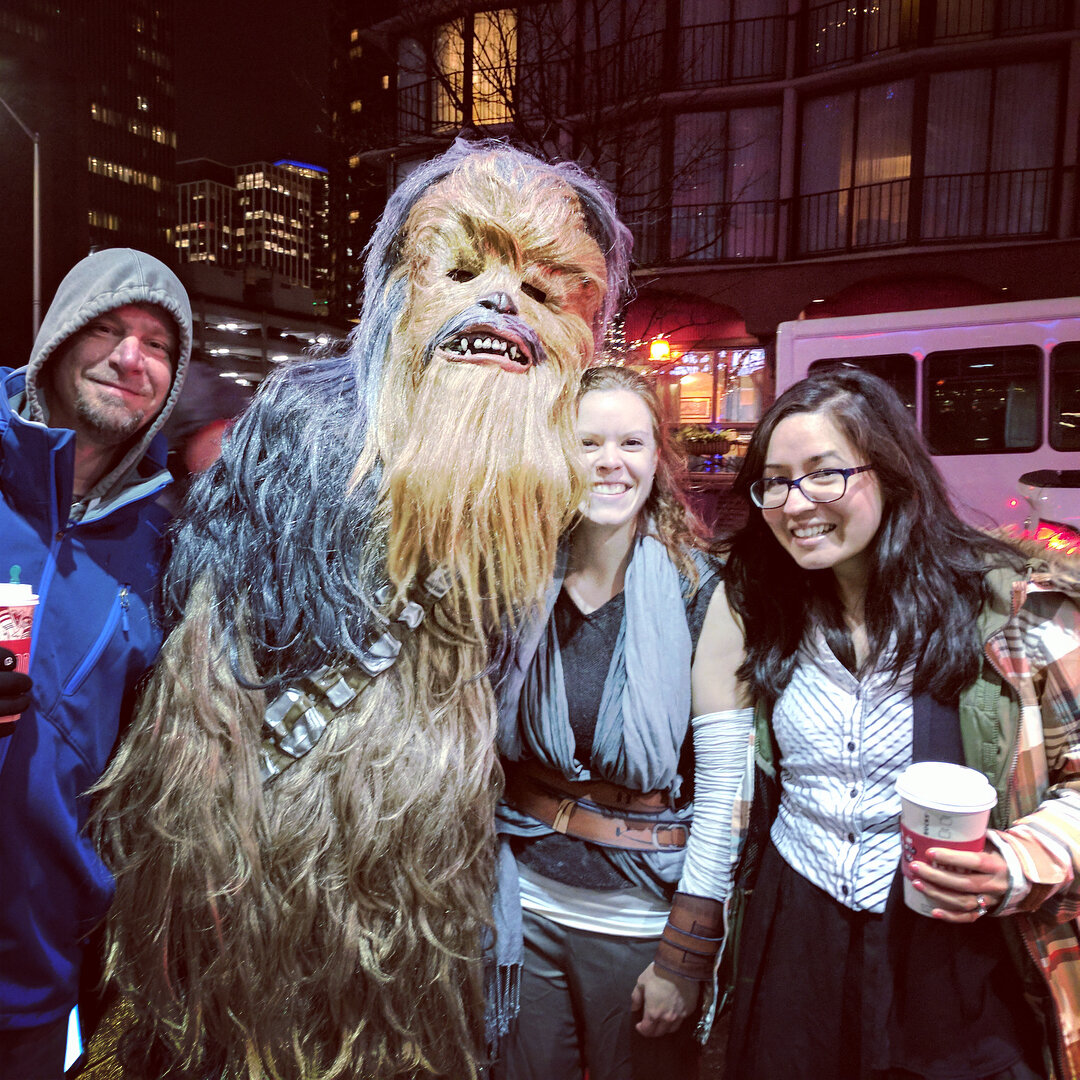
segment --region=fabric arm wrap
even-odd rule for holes
[[[700,982],[711,981],[716,957],[723,939],[723,905],[720,901],[704,897],[694,896],[680,892],[675,894],[671,912],[659,943],[654,961],[655,966],[682,978]]]
[[[684,866],[678,888],[680,892],[722,900],[728,895],[732,874],[731,859],[734,809],[748,764],[748,753],[753,721],[753,709],[748,708],[697,715],[692,719],[695,759],[694,782],[694,815]]]
[[[733,813],[747,763],[747,754],[754,712],[750,708],[698,715],[692,719],[695,755],[694,796],[694,818],[681,880],[654,961],[657,967],[688,980],[704,982],[712,980],[716,957],[723,939],[723,901],[730,889]]]

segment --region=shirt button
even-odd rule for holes
[[[848,843],[855,843],[855,835],[852,831],[847,834]]]
[[[852,752],[856,750],[856,745],[854,741],[849,741],[847,745],[847,749]]]
[[[842,885],[842,892],[844,896],[848,895],[849,890],[847,885]]]
[[[858,794],[857,788],[853,787],[850,792],[851,798],[856,798]]]

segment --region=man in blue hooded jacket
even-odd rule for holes
[[[88,809],[83,793],[100,777],[133,704],[137,682],[157,654],[162,635],[153,608],[161,567],[162,535],[168,516],[156,498],[169,481],[161,428],[179,395],[191,352],[191,309],[185,289],[163,263],[135,249],[107,249],[86,257],[64,277],[40,329],[27,367],[0,370],[0,581],[21,577],[40,597],[34,620],[29,677],[8,672],[0,655],[0,715],[22,711],[11,736],[0,741],[0,1077],[53,1080],[63,1074],[69,1014],[76,1002],[85,942],[105,913],[112,895],[111,879],[82,830]]]

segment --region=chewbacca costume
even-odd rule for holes
[[[557,539],[582,494],[571,418],[577,374],[590,360],[625,287],[629,239],[606,192],[571,164],[551,165],[499,143],[460,144],[412,173],[392,197],[366,254],[364,308],[347,357],[309,360],[272,375],[229,439],[220,462],[194,486],[166,580],[170,633],[134,724],[97,791],[96,835],[117,882],[109,929],[108,967],[133,1015],[117,1051],[126,1076],[205,1078],[474,1077],[486,1059],[484,950],[491,944],[495,804],[502,782],[493,746],[496,720],[489,680],[500,631],[539,599],[552,573]]]

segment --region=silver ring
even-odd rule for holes
[[[985,896],[979,893],[976,897],[976,904],[977,918],[987,914],[988,908]]]

